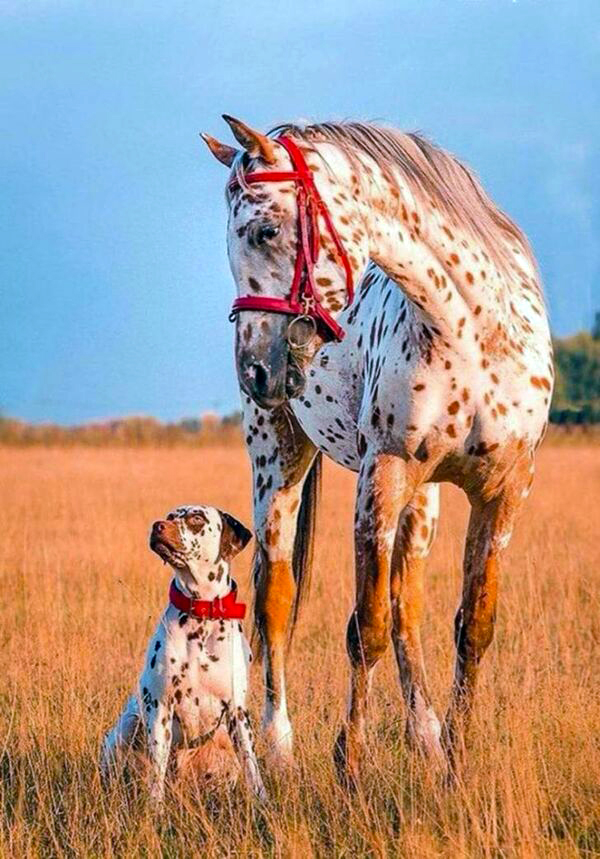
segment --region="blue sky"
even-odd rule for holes
[[[563,335],[588,326],[600,300],[600,10],[597,0],[306,0],[295,2],[129,1],[79,0],[0,0],[0,411],[20,418],[68,423],[137,412],[172,419],[209,410],[230,411],[238,406],[228,311],[233,292],[225,251],[224,168],[211,158],[197,135],[202,129],[229,141],[220,113],[227,112],[265,129],[283,119],[376,118],[406,129],[420,129],[473,165],[494,197],[528,232],[540,262],[555,331]]]

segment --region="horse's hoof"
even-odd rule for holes
[[[287,776],[296,770],[297,766],[293,752],[291,748],[268,744],[265,750],[264,756],[266,765],[269,771],[280,776]]]
[[[342,787],[349,792],[355,792],[358,788],[360,779],[359,764],[359,758],[357,750],[348,738],[347,728],[342,727],[335,743],[333,753],[333,758],[337,776]]]
[[[298,765],[294,756],[290,754],[283,755],[272,751],[265,754],[265,763],[266,769],[275,779],[288,780],[298,771]]]
[[[446,765],[446,769],[444,775],[444,787],[448,790],[454,790],[459,786],[464,770],[466,759],[466,746],[465,731],[462,725],[458,727],[447,719],[443,726],[442,735],[442,744]]]
[[[265,742],[265,757],[269,768],[282,774],[286,774],[295,769],[296,765],[293,750],[293,733],[291,727],[287,721],[283,723],[274,721],[263,727]]]
[[[406,724],[405,739],[408,748],[413,751],[419,754],[440,773],[445,777],[448,767],[448,758],[441,741],[439,725],[433,725],[432,729],[427,725],[428,730],[418,729],[409,719]]]

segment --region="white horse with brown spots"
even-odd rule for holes
[[[256,623],[262,641],[266,690],[265,725],[273,753],[283,762],[292,756],[292,735],[285,695],[284,649],[307,575],[320,452],[358,473],[355,520],[356,602],[346,633],[351,673],[349,714],[336,745],[338,763],[351,782],[358,777],[370,683],[391,634],[406,704],[408,735],[433,759],[455,761],[471,708],[479,663],[492,638],[495,619],[499,556],[510,540],[515,517],[532,484],[534,453],[545,432],[553,379],[551,340],[536,265],[524,234],[489,198],[471,172],[452,156],[418,136],[359,122],[277,127],[268,137],[227,116],[241,151],[204,136],[213,154],[232,169],[227,187],[229,259],[237,287],[237,369],[243,392],[247,442],[253,465],[256,552]],[[440,480],[462,487],[472,506],[465,547],[462,597],[455,622],[456,666],[451,699],[443,729],[434,713],[426,682],[419,633],[425,560],[434,537]]]

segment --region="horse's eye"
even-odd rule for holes
[[[266,224],[259,227],[256,234],[256,243],[259,245],[264,243],[276,237],[280,231],[279,227],[271,224]]]

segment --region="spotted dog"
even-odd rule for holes
[[[119,760],[119,754],[134,743],[142,725],[151,766],[151,798],[159,806],[164,796],[165,777],[172,748],[197,747],[227,732],[247,782],[258,798],[265,799],[265,792],[254,752],[252,732],[246,704],[248,663],[252,657],[241,624],[246,606],[236,601],[236,586],[230,575],[230,562],[248,543],[252,533],[230,515],[208,506],[184,506],[176,509],[151,527],[150,548],[175,571],[169,594],[169,602],[150,641],[137,693],[130,697],[119,719],[103,741],[101,767],[107,775]]]

